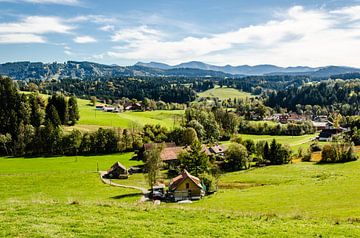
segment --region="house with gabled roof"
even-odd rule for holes
[[[116,162],[108,171],[107,169],[107,173],[104,176],[104,178],[117,179],[125,179],[129,177],[128,171],[125,166],[118,162]]]
[[[205,186],[201,183],[200,179],[190,174],[187,170],[183,170],[181,174],[176,177],[172,179],[169,185],[169,192],[170,196],[174,199],[175,202],[183,200],[198,200],[202,198],[205,194]]]

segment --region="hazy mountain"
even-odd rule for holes
[[[222,72],[207,70],[195,69],[193,68],[189,69],[175,68],[165,69],[150,67],[146,67],[139,64],[132,66],[105,65],[91,62],[82,62],[70,61],[63,63],[53,62],[55,63],[30,62],[26,61],[24,62],[19,62],[0,64],[0,75],[5,75],[17,80],[38,79],[46,80],[53,79],[71,78],[92,79],[103,77],[132,76],[173,76],[196,77],[228,77],[233,75]]]
[[[278,73],[283,73],[306,72],[315,72],[318,68],[305,67],[301,66],[297,67],[289,67],[285,68],[272,65],[261,65],[251,66],[247,65],[235,66],[228,65],[224,66],[219,66],[208,64],[202,62],[196,61],[192,61],[190,62],[183,63],[176,65],[172,66],[165,64],[156,62],[144,63],[140,62],[135,65],[141,65],[146,67],[166,69],[183,68],[192,68],[206,70],[220,71],[226,73],[232,74],[247,75],[262,75],[269,74],[277,72]]]
[[[139,62],[134,65],[136,66],[140,66],[152,68],[165,69],[170,69],[174,67],[171,66],[163,63],[153,62],[147,63]]]
[[[360,69],[356,68],[340,66],[326,66],[328,67],[323,67],[311,74],[311,76],[316,77],[329,77],[333,75],[338,75],[343,74],[360,72]]]
[[[272,65],[264,65],[250,66],[246,65],[238,66],[219,66],[211,65],[196,61],[188,62],[173,66],[157,62],[143,63],[140,62],[132,66],[105,65],[91,62],[82,62],[70,61],[63,63],[53,63],[31,62],[26,61],[24,62],[19,62],[0,64],[0,75],[5,75],[18,80],[35,79],[41,79],[46,80],[50,79],[75,78],[88,79],[92,80],[97,78],[106,77],[131,76],[173,76],[196,77],[240,77],[248,75],[304,75],[316,78],[325,78],[333,75],[337,75],[360,72],[360,69],[348,67],[332,66],[317,68],[306,67],[302,66],[285,68]]]

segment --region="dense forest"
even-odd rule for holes
[[[271,93],[266,103],[269,106],[273,108],[287,108],[287,109],[299,112],[305,108],[303,107],[317,105],[321,111],[326,114],[333,112],[338,112],[343,115],[359,115],[360,91],[360,80],[350,80],[346,81],[340,80],[329,80],[327,81],[323,81],[319,83],[313,83],[305,84],[299,87],[293,86],[286,89]]]
[[[37,91],[47,94],[58,91],[68,95],[75,95],[79,97],[88,98],[95,96],[100,99],[104,100],[109,99],[113,101],[124,97],[127,98],[141,100],[147,98],[159,101],[179,103],[187,103],[193,101],[196,97],[196,91],[204,91],[214,87],[214,82],[209,80],[193,78],[172,78],[160,77],[156,78],[150,77],[138,77],[136,78],[120,77],[118,78],[93,80],[65,79],[58,81],[47,81],[33,80],[28,83],[22,81],[18,81],[20,89],[29,91]]]

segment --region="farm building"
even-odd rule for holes
[[[332,141],[333,137],[336,135],[340,134],[342,132],[346,131],[345,129],[341,128],[333,128],[331,129],[325,129],[320,132],[318,139],[320,141],[328,141],[326,142]]]
[[[312,121],[312,124],[314,128],[318,131],[320,130],[331,129],[333,127],[333,123],[328,121]]]
[[[128,178],[128,171],[125,166],[118,162],[116,162],[107,172],[107,173],[103,176],[107,178],[120,179],[124,179]]]
[[[95,109],[96,107],[96,110],[103,110],[105,106],[106,105],[101,104],[100,105],[96,105]]]
[[[201,182],[200,183],[200,179],[190,174],[185,170],[181,173],[181,174],[176,177],[172,179],[169,185],[169,194],[174,198],[175,202],[183,200],[197,200],[202,198],[205,194],[205,189]]]
[[[216,144],[215,146],[209,147],[209,149],[210,153],[220,156],[224,156],[224,153],[226,149],[224,146]]]
[[[136,103],[130,102],[126,104],[125,103],[124,109],[127,110],[138,111],[142,110],[142,105],[140,103]]]

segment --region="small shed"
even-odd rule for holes
[[[107,172],[107,173],[103,176],[107,178],[118,179],[127,179],[129,175],[128,171],[125,166],[118,162],[116,162]]]
[[[181,174],[176,177],[172,179],[169,185],[169,192],[170,194],[173,198],[175,202],[183,200],[198,200],[202,198],[205,194],[205,189],[201,182],[199,178],[196,177],[191,175],[187,170],[183,170]]]
[[[226,150],[224,146],[216,144],[216,145],[209,148],[209,151],[214,154],[217,155],[224,156],[224,154],[225,150]]]

